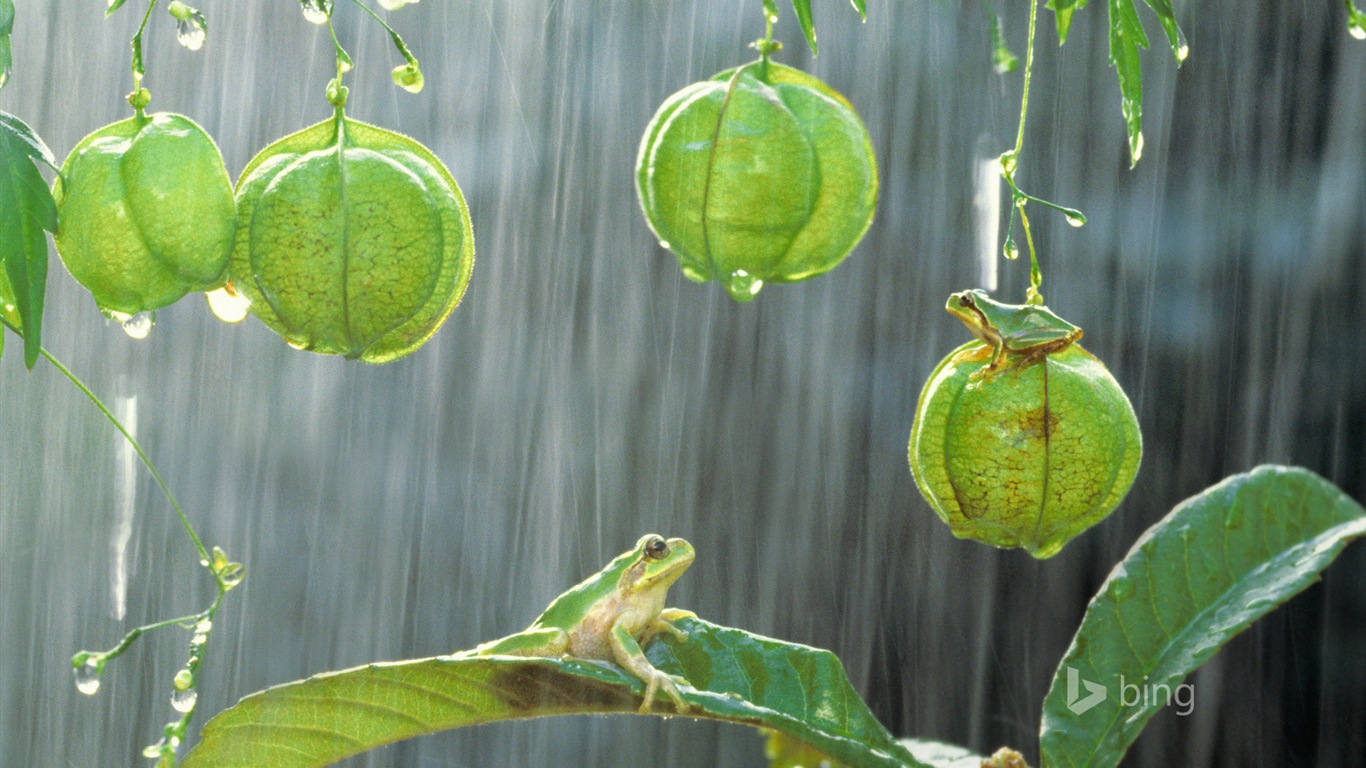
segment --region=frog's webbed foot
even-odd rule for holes
[[[678,683],[687,684],[685,679],[669,675],[656,668],[651,668],[648,674],[642,677],[646,685],[646,690],[639,712],[644,715],[649,713],[657,693],[661,691],[673,701],[679,713],[687,713],[690,709],[690,705],[683,699],[678,687]]]

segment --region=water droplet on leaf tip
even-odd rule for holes
[[[302,342],[291,339],[286,339],[286,343],[291,347],[297,350],[306,351],[308,347],[306,342]]]
[[[1142,132],[1137,133],[1132,145],[1132,163],[1135,164],[1141,159],[1144,147],[1144,137]]]
[[[1351,36],[1358,40],[1366,40],[1366,20],[1357,17],[1349,26],[1349,32]]]
[[[1004,253],[1005,258],[1012,260],[1015,260],[1019,258],[1019,248],[1012,242],[1005,244]]]
[[[180,690],[174,691],[171,697],[171,704],[172,708],[181,713],[187,713],[193,710],[197,702],[197,690],[192,689]]]
[[[1085,217],[1079,214],[1066,214],[1066,219],[1069,225],[1075,228],[1079,228],[1085,225],[1086,221]]]
[[[659,240],[659,246],[663,249],[670,251],[671,245],[668,241],[664,240]]]
[[[1176,52],[1176,58],[1178,62],[1183,62],[1189,57],[1189,44],[1182,43],[1178,48]]]

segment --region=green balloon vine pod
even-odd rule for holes
[[[871,224],[879,187],[876,164],[869,134],[851,105],[841,94],[807,73],[769,61],[768,54],[781,47],[770,39],[775,15],[768,14],[769,37],[756,43],[761,59],[684,88],[667,99],[648,124],[637,156],[636,187],[645,217],[663,247],[674,253],[685,276],[698,282],[718,280],[736,301],[752,300],[766,282],[795,282],[832,270],[853,249]]]
[[[457,184],[441,161],[414,139],[347,118],[339,105],[332,118],[281,139],[262,150],[248,165],[237,185],[239,225],[230,267],[233,289],[251,301],[251,312],[295,347],[375,363],[389,362],[415,351],[433,335],[462,297],[473,269],[474,239],[467,207]]]
[[[279,140],[259,152],[247,166],[237,184],[238,227],[229,269],[232,291],[250,301],[251,312],[297,348],[376,363],[393,361],[420,348],[437,330],[462,297],[474,267],[474,237],[467,206],[455,179],[436,156],[414,139],[345,117],[347,90],[340,82],[351,61],[332,35],[337,54],[337,77],[328,85],[328,98],[334,107],[333,117]],[[305,3],[306,16],[330,25],[330,3],[325,9]],[[398,70],[419,73],[415,60],[390,30],[409,63]],[[420,77],[405,89],[420,90]]]
[[[948,311],[963,320],[979,339],[960,346],[939,363],[920,394],[908,449],[910,467],[920,492],[955,535],[1003,548],[1022,547],[1039,559],[1054,556],[1067,542],[1109,515],[1131,488],[1141,459],[1141,438],[1135,414],[1121,387],[1101,362],[1076,343],[1082,331],[1041,306],[998,304],[979,291],[967,291],[951,296]]]
[[[54,241],[67,269],[92,295],[102,311],[130,316],[170,305],[191,291],[207,291],[223,285],[236,222],[231,184],[216,144],[198,124],[183,115],[160,113],[145,115],[140,107],[136,116],[95,130],[71,150],[53,187],[59,222]]]
[[[135,116],[97,129],[78,143],[65,160],[52,187],[59,219],[54,241],[67,270],[90,291],[101,310],[122,320],[172,304],[191,291],[207,291],[223,285],[235,226],[235,202],[221,153],[212,138],[189,117],[171,113],[145,114],[151,95],[143,86],[142,36],[156,2],[152,0],[132,41],[133,91],[127,97]],[[181,44],[195,51],[203,44],[204,16],[194,9],[173,0],[170,13],[197,34],[180,36]],[[131,335],[150,328],[150,321],[127,326]]]

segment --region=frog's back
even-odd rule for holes
[[[618,556],[603,570],[589,577],[553,600],[531,626],[567,628],[577,623],[595,603],[611,594],[626,566],[637,556],[637,552],[631,551]]]

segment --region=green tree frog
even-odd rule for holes
[[[667,590],[694,561],[694,548],[684,539],[647,534],[630,550],[616,557],[604,569],[557,597],[525,631],[480,645],[471,652],[478,655],[506,655],[530,657],[566,657],[616,662],[647,685],[640,712],[647,713],[660,690],[672,700],[680,713],[689,709],[676,684],[688,681],[670,676],[653,666],[641,650],[663,631],[685,641],[687,634],[668,622],[696,615],[689,611],[664,607]]]
[[[961,321],[978,339],[993,349],[989,364],[970,375],[970,380],[986,379],[988,383],[1013,363],[1011,369],[1017,372],[1044,359],[1048,355],[1061,351],[1081,338],[1083,333],[1080,328],[1064,320],[1042,305],[1012,305],[994,301],[985,291],[974,289],[951,294],[945,309]]]

